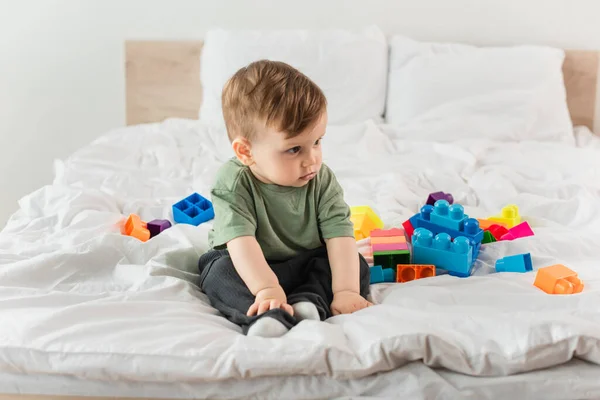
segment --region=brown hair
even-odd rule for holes
[[[285,133],[288,138],[296,136],[316,122],[325,110],[327,104],[325,96],[319,87],[305,75],[286,63],[267,60],[260,60],[238,70],[228,81],[225,85],[222,94],[222,106],[225,123],[230,141],[240,136],[252,140],[261,126],[270,127]]]

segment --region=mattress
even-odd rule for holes
[[[5,393],[37,392],[31,381],[40,378],[50,394],[66,394],[89,389],[93,394],[128,395],[186,398],[237,394],[243,398],[251,386],[260,397],[304,397],[303,392],[323,397],[347,396],[356,391],[366,396],[404,390],[407,398],[430,398],[427,393],[439,393],[440,398],[452,398],[452,389],[472,398],[525,392],[524,376],[553,398],[570,398],[572,388],[558,384],[580,379],[581,399],[597,392],[599,383],[583,377],[597,376],[600,359],[600,234],[600,140],[583,134],[576,146],[547,142],[456,141],[442,144],[406,138],[369,121],[352,126],[330,126],[324,141],[324,161],[335,171],[350,205],[371,205],[388,226],[397,226],[417,211],[431,191],[449,191],[471,217],[485,217],[498,212],[504,204],[516,203],[537,234],[533,237],[482,246],[472,278],[456,278],[445,275],[406,283],[372,285],[372,296],[377,305],[350,315],[335,316],[325,322],[303,321],[280,339],[244,337],[238,328],[220,316],[197,287],[196,262],[206,249],[210,222],[196,227],[178,224],[145,243],[120,234],[124,217],[135,212],[145,220],[170,217],[171,205],[194,191],[208,195],[217,168],[232,155],[224,131],[189,120],[170,120],[163,123],[134,126],[109,132],[64,160],[56,160],[54,181],[20,200],[19,207],[0,234],[0,372],[18,383],[2,382]],[[535,274],[492,273],[496,258],[530,251],[535,269],[560,262],[575,270],[586,286],[580,295],[549,296],[532,285]]]

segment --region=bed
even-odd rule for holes
[[[450,191],[470,216],[487,217],[509,202],[516,203],[537,234],[533,237],[483,246],[471,277],[462,279],[443,275],[402,284],[373,284],[372,297],[377,306],[350,315],[336,316],[325,322],[303,321],[281,339],[248,338],[218,314],[196,286],[196,261],[207,246],[208,223],[195,227],[179,223],[146,243],[120,233],[124,217],[136,212],[145,220],[171,217],[170,206],[193,191],[208,195],[215,171],[231,154],[222,127],[197,120],[203,94],[201,67],[202,41],[135,41],[126,43],[127,127],[111,131],[54,165],[55,181],[24,197],[0,235],[0,394],[0,399],[137,398],[330,398],[477,399],[515,398],[542,399],[600,399],[600,139],[597,135],[599,52],[567,51],[562,67],[568,110],[574,128],[570,142],[547,139],[498,140],[488,137],[466,138],[416,137],[394,124],[374,119],[330,125],[326,138],[323,159],[337,174],[350,205],[373,205],[387,226],[398,226],[420,208],[430,191]],[[586,285],[582,294],[551,297],[532,286],[535,273],[494,273],[494,262],[502,256],[530,251],[535,269],[560,262],[575,270]]]

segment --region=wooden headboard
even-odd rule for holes
[[[161,121],[168,117],[197,119],[202,97],[200,78],[200,56],[203,43],[199,41],[127,41],[125,46],[126,64],[126,120],[128,125]],[[567,94],[567,101],[574,125],[584,125],[600,135],[600,91],[598,78],[600,70],[600,52],[579,50],[567,50],[563,70]]]

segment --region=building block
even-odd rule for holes
[[[577,273],[561,264],[554,265],[538,269],[534,283],[534,285],[549,294],[571,294],[580,293],[583,289],[584,285],[582,281],[577,277]]]
[[[129,236],[135,237],[144,242],[150,239],[150,232],[147,228],[147,224],[141,220],[139,216],[135,214],[130,214],[125,223],[125,234]]]
[[[373,244],[372,246],[372,250],[374,253],[379,252],[391,251],[396,250],[408,250],[408,246],[407,243],[384,243],[382,244]]]
[[[487,231],[491,225],[498,225],[508,228],[505,223],[495,221],[491,221],[487,219],[478,219],[479,224],[481,229],[485,231]]]
[[[507,228],[511,228],[521,222],[521,218],[519,214],[519,211],[517,206],[513,204],[503,207],[500,214],[496,216],[489,217],[488,220],[499,222],[506,224]]]
[[[451,205],[445,200],[438,200],[435,204],[429,218],[431,222],[451,229],[459,231],[464,229],[464,221],[469,217],[464,215],[464,209],[462,205],[456,204]]]
[[[442,233],[446,233],[453,238],[461,236],[467,237],[470,241],[472,246],[474,246],[483,240],[483,231],[479,226],[477,219],[467,218],[464,222],[462,230],[451,229],[434,223],[430,220],[430,216],[433,211],[434,207],[429,205],[421,207],[421,212],[415,215],[409,219],[411,225],[415,228],[424,228],[430,231],[435,235]]]
[[[406,239],[405,236],[394,236],[390,237],[371,237],[371,244],[381,244],[400,243],[406,243]]]
[[[487,231],[484,231],[484,237],[481,244],[492,243],[497,241],[495,237],[493,236],[491,232]]]
[[[493,225],[488,228],[488,232],[490,232],[494,237],[497,241],[500,241],[503,236],[508,233],[508,229],[502,226],[498,225]]]
[[[369,237],[372,230],[383,228],[384,224],[374,211],[368,206],[355,206],[351,208],[351,220],[354,226],[354,232],[355,240],[360,240]]]
[[[507,256],[497,260],[495,264],[495,268],[497,272],[525,272],[532,271],[532,263],[530,253],[520,254],[511,256]]]
[[[435,265],[427,265],[405,264],[399,264],[396,268],[397,270],[396,281],[402,283],[418,279],[435,276]]]
[[[520,238],[528,237],[530,236],[534,236],[534,233],[530,227],[528,222],[525,221],[509,229],[507,233],[501,236],[501,240],[514,240]]]
[[[407,237],[407,240],[410,241],[414,232],[414,228],[410,220],[406,220],[406,221],[402,223],[405,233],[405,237]]]
[[[385,229],[387,230],[379,229],[374,230],[370,233],[372,238],[377,237],[400,237],[404,236],[404,230],[399,228],[393,228],[389,229]]]
[[[174,221],[178,223],[183,223],[197,226],[202,223],[210,220],[214,218],[214,210],[211,202],[197,193],[194,193],[172,206]]]
[[[423,228],[417,228],[414,233],[413,238],[413,263],[418,264],[430,264],[434,265],[438,268],[446,270],[451,275],[462,277],[466,277],[470,275],[474,259],[473,256],[473,247],[468,238],[461,236],[457,237],[452,241],[450,235],[446,233],[439,233],[435,237],[431,231]]]
[[[171,227],[172,226],[170,221],[162,219],[156,219],[147,223],[147,229],[149,230],[151,238],[159,234],[163,231]]]
[[[444,200],[448,202],[449,204],[453,204],[454,200],[452,195],[450,193],[446,193],[439,191],[441,192],[438,192],[430,193],[427,199],[426,204],[428,205],[432,205],[432,206],[439,200]]]
[[[374,252],[373,255],[374,265],[381,265],[385,268],[392,268],[395,272],[396,265],[401,264],[410,264],[410,252],[407,250],[395,250],[397,251]]]
[[[387,268],[384,269],[382,266],[378,265],[376,266],[370,267],[370,284],[373,284],[385,282],[395,282],[395,272],[393,269]]]

